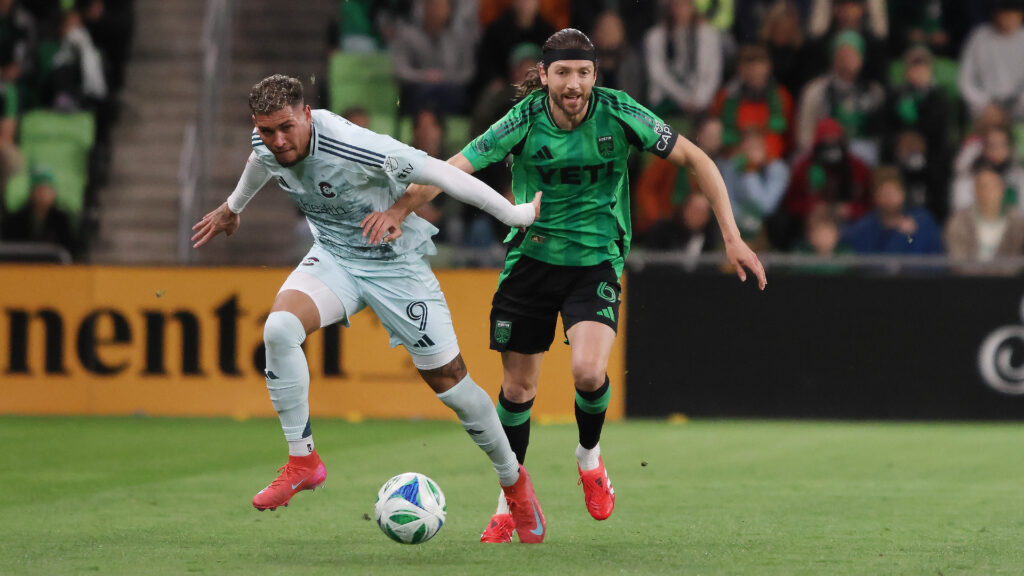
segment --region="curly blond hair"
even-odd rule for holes
[[[250,92],[249,99],[249,105],[253,115],[267,115],[287,107],[293,107],[303,104],[303,85],[298,79],[278,74],[267,77],[254,85]]]

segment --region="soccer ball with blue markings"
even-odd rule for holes
[[[392,477],[379,490],[375,507],[375,517],[380,528],[391,539],[404,544],[418,544],[431,539],[443,526],[446,514],[446,504],[444,494],[435,482],[423,474],[412,472],[408,472]]]

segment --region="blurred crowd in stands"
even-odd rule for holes
[[[742,233],[756,249],[820,254],[945,254],[981,261],[1024,253],[1024,0],[340,0],[337,19],[328,32],[332,55],[330,91],[359,80],[358,65],[375,54],[388,53],[399,116],[392,121],[378,104],[389,88],[378,84],[361,96],[329,97],[335,111],[445,159],[503,115],[514,102],[510,86],[538,61],[542,42],[556,30],[570,25],[586,32],[597,47],[600,85],[626,91],[700,146],[715,160],[725,178]],[[709,206],[691,175],[649,154],[635,154],[631,168],[632,208],[635,244],[654,249],[675,249],[698,253],[715,250],[720,238]],[[424,216],[440,224],[443,240],[455,245],[486,247],[502,238],[492,221],[461,205],[426,207]],[[509,192],[508,171],[500,167],[479,174],[493,187]]]
[[[131,0],[0,0],[0,200],[0,241],[55,243],[77,257],[86,249],[92,219],[87,215],[96,207],[96,188],[103,185],[108,175],[110,159],[110,129],[118,114],[117,94],[123,85],[133,26]]]

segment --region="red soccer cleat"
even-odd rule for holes
[[[326,468],[315,451],[307,456],[289,456],[288,464],[278,469],[280,475],[265,488],[255,495],[252,502],[254,507],[261,511],[268,509],[273,511],[279,506],[287,506],[291,498],[297,493],[304,490],[314,490],[324,484],[326,479]]]
[[[536,495],[529,475],[525,468],[520,463],[519,470],[520,476],[517,482],[511,486],[502,486],[514,522],[516,532],[521,543],[539,543],[543,541],[546,531],[546,521]]]
[[[515,528],[515,523],[512,514],[495,513],[492,517],[488,526],[481,535],[480,541],[484,543],[510,543],[512,539],[512,535]]]
[[[580,479],[579,483],[583,485],[586,506],[591,516],[597,520],[605,520],[610,516],[614,508],[615,494],[601,457],[599,457],[599,464],[596,469],[585,471],[579,469]]]

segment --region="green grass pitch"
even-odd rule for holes
[[[1009,424],[915,424],[707,421],[673,424],[658,420],[608,424],[602,447],[619,500],[610,520],[598,523],[586,514],[573,459],[575,425],[535,425],[528,463],[548,520],[549,536],[543,545],[484,545],[476,542],[493,508],[499,490],[489,463],[455,422],[366,422],[314,421],[315,440],[329,471],[325,489],[298,494],[288,508],[259,513],[250,506],[251,496],[271,480],[286,454],[277,421],[0,417],[0,574],[559,574],[873,574],[1021,574],[1024,570],[1024,426]],[[447,495],[448,521],[436,538],[420,546],[404,546],[388,540],[370,520],[376,491],[387,478],[402,471],[421,471],[436,480]]]

